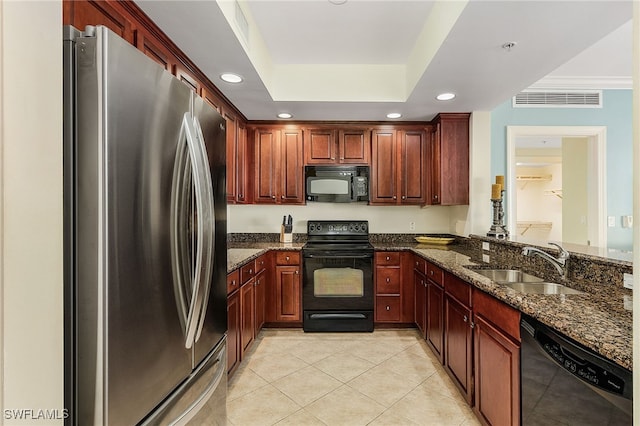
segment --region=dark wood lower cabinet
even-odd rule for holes
[[[426,326],[427,322],[426,314],[427,316],[427,281],[425,275],[418,270],[414,270],[414,320],[423,338],[426,338],[427,332]]]
[[[444,289],[429,279],[427,285],[427,292],[426,333],[427,342],[435,354],[439,359],[441,363],[444,361],[444,329],[443,320],[444,298]]]
[[[265,269],[257,274],[255,278],[254,289],[255,313],[255,335],[256,337],[265,324],[266,316],[266,305],[265,307],[266,299],[266,281],[268,276]]]
[[[254,287],[254,277],[240,287],[241,324],[241,357],[248,348],[254,339],[255,328]]]
[[[227,342],[227,371],[230,375],[237,367],[241,360],[240,339],[241,331],[240,329],[241,325],[240,294],[238,290],[227,297],[227,317],[228,321]]]
[[[448,296],[445,296],[445,329],[444,333],[445,345],[445,355],[444,353],[445,366],[450,376],[454,379],[454,383],[458,386],[468,403],[472,404],[472,346],[471,309],[463,305],[456,300]]]
[[[476,386],[474,411],[483,423],[489,425],[518,425],[520,421],[520,400],[519,396],[520,376],[519,344],[514,342],[498,328],[486,321],[480,316],[476,316],[475,320],[474,335],[475,385]]]

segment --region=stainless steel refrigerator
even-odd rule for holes
[[[64,30],[65,250],[65,398],[69,424],[88,425],[181,424],[224,424],[226,420],[226,236],[225,131],[223,118],[179,80],[105,27],[87,27],[83,33],[69,26]]]

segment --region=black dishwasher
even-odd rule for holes
[[[581,425],[632,425],[632,372],[603,357],[591,350],[529,317],[523,315],[521,322],[521,411],[522,425]]]

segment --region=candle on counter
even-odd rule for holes
[[[495,181],[496,184],[500,184],[502,191],[505,187],[504,182],[504,175],[497,175]]]
[[[491,199],[497,200],[502,198],[501,197],[502,185],[498,184],[492,184]]]

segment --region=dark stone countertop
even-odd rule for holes
[[[563,283],[586,292],[585,294],[569,295],[541,295],[520,293],[498,284],[466,267],[480,265],[472,261],[470,251],[463,246],[453,245],[431,246],[409,242],[373,243],[377,251],[408,250],[420,256],[466,281],[472,285],[545,324],[607,358],[628,369],[632,370],[632,311],[625,308],[632,304],[629,296],[614,296],[603,286],[585,282],[577,282]],[[279,243],[233,243],[229,245],[228,272],[270,250],[301,250],[302,243],[285,244]]]

